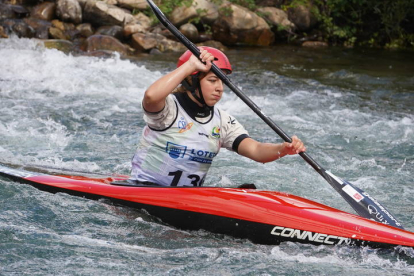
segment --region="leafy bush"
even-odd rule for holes
[[[414,47],[413,35],[414,25],[414,1],[410,0],[326,0],[311,1],[319,7],[320,13],[317,15],[321,23],[320,28],[324,32],[327,39],[334,44],[343,44],[351,46],[356,44],[361,45],[387,47]]]

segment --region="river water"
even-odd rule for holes
[[[400,254],[401,250],[387,251],[359,248],[316,246],[287,243],[276,246],[255,245],[248,241],[201,231],[184,231],[164,225],[141,211],[112,205],[104,201],[93,201],[64,194],[50,194],[0,177],[0,275],[324,275],[414,275],[414,253]],[[391,211],[400,220],[407,230],[414,231],[414,201],[413,184],[414,162],[414,56],[412,52],[397,52],[377,50],[327,49],[307,49],[288,46],[269,48],[246,48],[232,49],[227,52],[235,71],[231,78],[252,100],[288,134],[296,134],[305,141],[310,155],[325,168],[346,179],[368,192]],[[32,40],[14,38],[0,40],[0,162],[51,171],[90,175],[109,174],[129,174],[131,158],[144,125],[140,101],[146,88],[163,74],[173,69],[178,55],[143,56],[134,60],[124,60],[115,55],[108,59],[67,55],[59,51],[46,49]],[[256,183],[259,189],[283,191],[310,199],[349,212],[354,212],[341,197],[305,162],[298,156],[287,157],[271,164],[259,164],[222,149],[213,165],[204,185],[217,186],[233,186],[239,183]],[[236,117],[246,128],[252,137],[264,142],[281,142],[280,138],[231,92],[227,91],[219,106]]]

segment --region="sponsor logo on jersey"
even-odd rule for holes
[[[334,244],[351,244],[351,239],[343,237],[338,236],[319,233],[296,229],[279,226],[275,226],[272,230],[270,234],[272,235],[279,236],[296,240],[304,240],[311,241],[316,243],[333,245]]]
[[[217,154],[218,153],[203,150],[191,149],[192,150],[188,150],[189,160],[192,161],[205,164],[211,164],[213,159]],[[168,153],[170,157],[174,159],[183,158],[185,155],[187,151],[187,146],[181,145],[176,144],[171,142],[167,142],[166,148],[166,152]]]
[[[193,125],[193,123],[192,122],[188,123],[185,121],[184,117],[181,117],[177,124],[177,125],[179,129],[179,133],[182,133],[190,129]]]
[[[213,127],[211,135],[213,138],[219,139],[220,137],[220,128],[218,126],[214,126],[216,127]]]
[[[212,159],[216,156],[216,153],[208,151],[192,149],[190,152],[190,155],[189,160],[194,161],[200,163],[206,164],[210,164],[212,163]]]
[[[167,142],[166,148],[166,152],[168,153],[171,158],[175,159],[179,158],[183,158],[185,154],[187,147],[185,146],[176,144],[171,142]]]

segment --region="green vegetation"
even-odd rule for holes
[[[255,10],[257,7],[256,2],[258,1],[250,0],[230,0],[228,1],[238,5],[243,6],[251,10]]]
[[[324,39],[332,44],[350,46],[359,45],[364,46],[394,48],[414,48],[414,1],[410,0],[294,0],[285,2],[284,10],[299,5],[304,5],[313,7],[312,11],[318,20],[319,24],[316,28],[323,33]]]
[[[183,6],[190,7],[193,1],[191,0],[157,0],[159,1],[154,1],[163,13],[168,17],[173,11],[176,7]],[[148,7],[146,11],[144,11],[144,14],[150,17],[153,22],[158,22],[158,20],[152,11],[151,8]]]
[[[279,7],[287,11],[299,5],[303,5],[311,8],[312,13],[316,17],[318,24],[313,31],[321,34],[323,39],[333,45],[382,47],[389,48],[414,48],[414,0],[285,0],[274,2],[283,4]],[[158,4],[161,9],[167,16],[172,12],[175,7],[191,5],[192,0],[161,0]],[[259,1],[251,0],[229,0],[230,2],[255,10],[258,6]],[[217,4],[221,4],[223,0],[210,0]],[[200,18],[197,18],[192,21],[200,24]],[[296,38],[307,34],[296,34]],[[200,15],[204,12],[200,10]]]

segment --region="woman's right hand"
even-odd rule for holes
[[[214,60],[214,56],[206,50],[205,50],[201,47],[199,48],[200,52],[200,58],[199,60],[196,56],[192,55],[188,61],[190,65],[194,68],[194,72],[199,71],[203,72],[207,72],[210,71],[212,64],[211,62]]]

